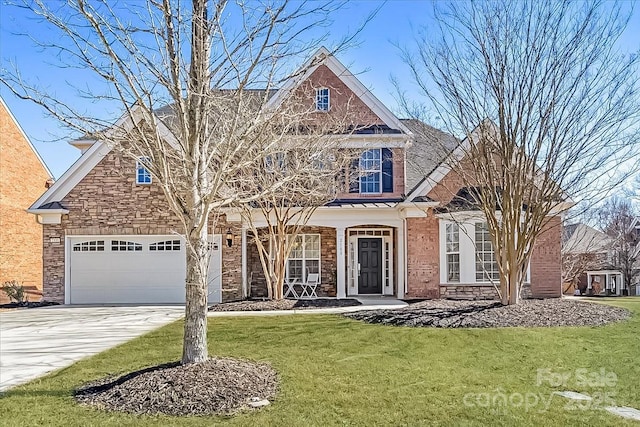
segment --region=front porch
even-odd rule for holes
[[[346,227],[306,226],[298,236],[287,262],[287,274],[285,287],[286,297],[333,297],[340,298],[364,296],[385,296],[401,298],[404,292],[399,286],[402,281],[403,269],[398,268],[401,245],[397,228],[376,224]],[[257,247],[251,235],[247,232],[243,240],[246,239],[246,262],[247,296],[253,298],[267,297],[266,282]],[[317,273],[319,281],[312,294],[307,285],[309,278],[315,279]]]

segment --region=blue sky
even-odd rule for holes
[[[383,4],[379,12],[359,36],[357,45],[339,55],[339,59],[384,103],[394,111],[396,107],[390,76],[395,75],[407,90],[411,92],[411,83],[406,67],[402,62],[393,43],[411,44],[415,29],[424,26],[428,32],[431,21],[431,3],[426,1],[392,0]],[[94,80],[81,80],[87,77],[68,69],[58,69],[50,65],[50,59],[27,36],[15,34],[27,32],[36,39],[44,35],[39,25],[22,11],[0,3],[0,57],[3,68],[15,63],[24,77],[56,92],[68,99],[75,105],[99,115],[104,113],[104,106],[76,95],[68,86],[69,80],[75,85],[90,87],[98,82]],[[34,144],[56,179],[81,155],[77,149],[67,144],[72,135],[55,120],[46,116],[41,108],[15,97],[4,87],[0,85],[0,93],[25,132]],[[330,29],[332,35],[338,37],[356,26],[369,12],[381,4],[375,1],[350,1],[346,8],[338,12]],[[622,50],[638,50],[640,43],[640,13],[636,10],[621,42]]]

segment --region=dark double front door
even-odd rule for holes
[[[382,294],[382,238],[358,238],[358,255],[359,269],[358,294]]]

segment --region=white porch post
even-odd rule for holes
[[[405,251],[406,246],[405,243],[405,223],[403,220],[403,224],[399,227],[397,227],[397,239],[398,241],[396,246],[397,248],[398,259],[397,284],[397,298],[403,299],[405,294],[405,274],[406,270]]]
[[[336,227],[336,253],[337,261],[336,259],[337,270],[336,274],[337,298],[346,298],[346,265],[345,258],[346,260],[345,247],[345,227]]]
[[[243,298],[248,298],[247,268],[247,229],[244,227],[242,227],[241,232],[241,266],[242,288],[242,294]]]

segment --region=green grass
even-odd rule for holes
[[[209,333],[210,353],[270,362],[281,375],[281,390],[272,405],[261,410],[228,418],[212,417],[192,417],[182,418],[139,416],[104,412],[76,405],[71,391],[85,381],[178,359],[181,351],[181,322],[174,323],[137,339],[6,393],[0,400],[0,425],[95,426],[169,426],[194,425],[272,426],[345,425],[382,426],[455,425],[539,425],[544,426],[567,425],[639,425],[599,410],[566,407],[573,402],[555,395],[547,407],[542,403],[527,409],[523,406],[482,406],[484,401],[474,401],[473,397],[504,393],[518,403],[518,396],[542,396],[546,401],[554,390],[572,390],[597,396],[605,392],[620,406],[640,407],[640,298],[620,298],[605,301],[632,310],[635,316],[629,321],[605,327],[461,330],[440,330],[370,325],[335,316],[296,316],[210,319]],[[598,373],[602,369],[616,374],[617,380],[605,387],[578,384],[575,373],[581,367],[588,373]],[[546,381],[537,385],[538,368],[571,375],[565,387],[554,388]]]

